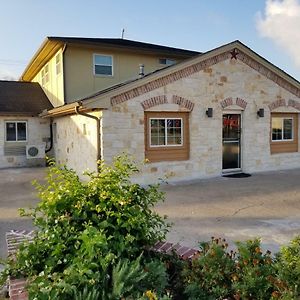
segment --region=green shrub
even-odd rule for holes
[[[275,272],[273,261],[271,256],[271,252],[267,251],[264,255],[261,249],[259,239],[251,240],[242,243],[240,242],[237,243],[237,254],[235,258],[235,272],[232,277],[232,288],[237,299],[270,299],[271,296],[274,289],[271,279]]]
[[[30,216],[38,229],[36,237],[31,244],[21,246],[15,260],[9,260],[2,276],[2,282],[7,275],[28,277],[30,284],[28,288],[31,298],[46,299],[69,299],[75,288],[78,292],[83,291],[87,287],[97,286],[108,295],[113,294],[117,286],[119,292],[128,295],[132,292],[134,286],[148,274],[144,270],[142,261],[138,260],[138,265],[134,265],[146,246],[150,246],[160,240],[164,239],[169,228],[164,219],[152,210],[153,206],[159,201],[163,200],[163,193],[158,191],[158,186],[154,185],[145,188],[130,182],[130,176],[137,171],[135,167],[127,157],[117,157],[112,167],[101,163],[101,172],[88,174],[91,180],[85,183],[79,180],[75,172],[64,167],[51,164],[45,185],[36,184],[41,201],[36,208],[26,213],[22,211],[23,215]],[[134,275],[138,270],[139,276],[128,277],[131,269]],[[117,281],[116,273],[122,278],[122,283]]]
[[[226,251],[228,246],[224,240],[212,238],[211,242],[207,243],[200,243],[200,252],[199,257],[192,260],[191,264],[186,267],[184,271],[184,280],[186,284],[185,293],[188,299],[223,299],[231,294],[231,277],[234,272],[234,262],[231,256]]]
[[[277,270],[277,274],[276,278],[273,278],[273,282],[276,287],[281,298],[286,300],[291,299],[300,299],[300,235],[291,241],[289,245],[281,248],[276,258],[276,262],[275,266]]]

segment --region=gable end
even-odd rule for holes
[[[127,91],[115,96],[111,97],[110,101],[112,106],[116,105],[149,92],[186,77],[205,69],[220,62],[224,61],[228,59],[232,59],[232,49],[227,51],[208,58],[199,62],[167,75],[144,84],[140,86]],[[259,62],[243,52],[236,48],[233,49],[238,51],[235,58],[239,60],[269,79],[281,87],[285,89],[294,95],[300,98],[300,89],[295,86]]]

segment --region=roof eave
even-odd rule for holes
[[[51,57],[62,47],[63,47],[64,43],[58,41],[54,41],[50,39],[47,37],[43,42],[30,61],[23,72],[19,80],[22,81],[31,81],[38,72],[48,60]],[[44,53],[44,58],[43,56]]]

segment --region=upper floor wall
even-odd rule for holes
[[[63,50],[59,49],[48,61],[39,71],[32,80],[34,82],[38,82],[41,86],[46,94],[48,98],[54,107],[60,106],[64,104],[64,83],[63,60]]]
[[[144,64],[144,73],[146,74],[165,67],[171,64],[181,62],[183,58],[170,55],[146,54],[123,50],[91,48],[68,46],[64,54],[65,95],[66,103],[72,102],[93,93],[124,81],[138,77],[140,64]]]

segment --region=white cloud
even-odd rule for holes
[[[0,80],[16,80],[18,79],[17,72],[14,70],[13,70],[6,68],[1,68],[0,66]]]
[[[267,0],[264,13],[258,13],[256,21],[257,29],[261,36],[269,38],[279,46],[291,56],[296,65],[300,67],[300,4],[299,0]]]

